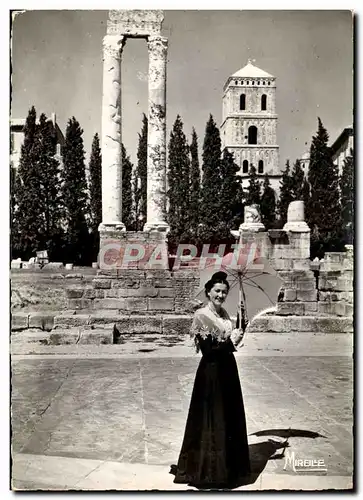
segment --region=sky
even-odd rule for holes
[[[280,167],[283,168],[287,159],[293,162],[309,149],[312,136],[316,133],[318,115],[322,120],[333,142],[344,128],[353,124],[353,24],[351,12],[342,10],[272,10],[232,10],[196,11],[166,10],[162,33],[169,41],[167,76],[167,142],[176,117],[179,113],[184,123],[184,131],[189,139],[194,125],[202,148],[206,123],[211,112],[218,126],[221,124],[223,87],[229,76],[247,64],[248,58],[255,59],[255,65],[275,76],[277,81],[278,142],[280,148]],[[88,160],[93,136],[97,132],[101,134],[102,77],[102,38],[106,34],[107,10],[52,10],[34,11],[30,10],[16,16],[12,30],[11,114],[13,118],[24,118],[33,104],[39,114],[43,112],[48,116],[55,111],[58,123],[64,134],[68,119],[74,115],[84,130],[84,144]],[[138,134],[141,129],[143,112],[147,113],[147,76],[148,58],[146,40],[128,39],[122,55],[122,132],[123,142],[132,161],[136,161]]]

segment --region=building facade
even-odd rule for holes
[[[331,150],[333,162],[337,165],[340,176],[344,165],[344,161],[347,156],[350,156],[351,152],[354,148],[354,132],[352,127],[344,128],[341,133],[331,146]]]
[[[234,156],[235,161],[240,169],[238,174],[242,179],[243,188],[248,187],[251,164],[255,166],[258,175],[262,180],[267,172],[272,187],[278,195],[282,175],[279,164],[279,147],[277,143],[276,83],[276,78],[254,65],[249,60],[247,65],[229,77],[224,87],[223,98],[223,107],[221,131],[222,149],[227,148]]]
[[[332,158],[334,163],[338,168],[338,172],[341,176],[345,158],[351,154],[351,150],[354,150],[354,131],[353,127],[348,127],[343,129],[343,130],[340,134],[335,140],[330,147]],[[309,167],[310,161],[310,153],[311,152],[307,151],[301,156],[300,161],[301,167],[302,167],[306,177],[308,174]]]
[[[17,170],[20,162],[21,147],[23,143],[24,139],[24,132],[23,132],[26,120],[25,117],[21,119],[11,119],[10,124],[10,165]],[[64,136],[56,120],[56,114],[52,112],[51,120],[55,128],[57,140],[57,150],[56,157],[61,163],[62,159],[61,152],[65,141]]]

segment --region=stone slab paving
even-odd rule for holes
[[[176,462],[180,448],[196,369],[200,355],[185,357],[162,357],[128,356],[97,358],[55,354],[30,356],[12,356],[12,409],[13,487],[20,489],[118,489],[122,490],[145,489],[189,489],[182,485],[174,485],[168,471],[170,465]],[[351,487],[353,466],[352,423],[352,358],[347,356],[250,356],[236,355],[245,403],[252,465],[255,473],[252,482],[241,489],[302,489],[331,488],[346,489]],[[296,459],[324,460],[327,472],[295,472],[285,458],[294,454]],[[315,431],[325,437],[310,438],[296,436],[289,438],[289,447],[282,456],[282,437],[274,434],[274,429],[290,429]],[[266,436],[256,437],[252,433],[271,429]]]

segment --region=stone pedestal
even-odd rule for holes
[[[122,272],[132,269],[151,270],[169,270],[168,254],[166,234],[158,231],[146,232],[139,232],[123,231],[109,227],[100,229],[100,249],[98,261],[100,270],[119,270]]]
[[[108,227],[124,231],[126,228],[122,221],[122,149],[121,126],[121,54],[125,38],[119,35],[105,35],[103,42],[103,87],[102,110],[102,224],[100,229],[102,230]]]
[[[304,201],[294,201],[289,204],[287,218],[287,223],[285,224],[283,229],[287,232],[295,232],[302,233],[311,232],[305,220],[304,207]]]
[[[148,37],[149,65],[149,70],[148,81],[149,85],[148,126],[148,149],[147,172],[147,220],[143,231],[149,231],[154,230],[167,232],[169,227],[166,221],[166,85],[167,39],[159,35],[153,35]]]

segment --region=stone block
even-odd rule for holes
[[[19,345],[24,346],[24,344],[29,344],[36,343],[44,345],[48,344],[49,337],[49,333],[38,329],[30,329],[19,332],[13,333],[12,332],[10,340],[12,345],[16,344]]]
[[[302,290],[298,289],[297,292],[296,300],[298,301],[309,302],[316,302],[317,300],[317,291],[316,289],[308,290]]]
[[[330,291],[336,291],[337,289],[337,278],[327,278],[322,276],[320,277],[319,278],[319,290]]]
[[[328,315],[346,316],[346,305],[344,302],[338,301],[336,302],[319,302],[318,305],[318,310],[319,314]]]
[[[66,297],[69,299],[75,299],[82,298],[84,294],[85,290],[84,288],[69,288],[65,290],[66,294]]]
[[[172,275],[171,271],[164,269],[156,269],[154,270],[147,270],[145,274],[145,278],[148,279],[171,279]]]
[[[349,318],[349,316],[353,316],[354,314],[354,306],[350,304],[346,304],[346,314]]]
[[[153,300],[145,298],[141,297],[130,297],[125,299],[127,306],[126,308],[130,311],[147,311],[148,309],[148,300]]]
[[[80,329],[65,329],[67,330],[60,329],[57,330],[53,330],[49,335],[48,341],[48,345],[62,345],[77,344],[80,339]]]
[[[62,328],[77,327],[82,326],[88,324],[90,319],[90,315],[86,314],[63,314],[54,317],[54,328]]]
[[[78,344],[91,344],[95,345],[112,344],[113,342],[113,328],[108,328],[90,329],[86,329],[82,330]]]
[[[108,290],[100,289],[96,289],[90,288],[92,289],[85,289],[83,298],[86,299],[104,298],[105,296],[105,291],[109,291]]]
[[[50,279],[61,280],[62,280],[66,277],[62,274],[58,274],[60,273],[56,274],[52,274],[50,275]]]
[[[308,315],[311,313],[316,313],[318,310],[318,302],[316,301],[314,302],[305,302],[304,305],[305,314]]]
[[[151,333],[155,333],[162,334],[162,318],[154,316],[140,316],[134,315],[132,316],[119,316],[115,323],[116,328],[121,334],[126,333],[132,334]]]
[[[89,320],[88,325],[83,326],[91,326],[93,329],[96,324],[98,329],[100,326],[106,327],[113,326],[121,318],[129,318],[129,316],[122,316],[117,312],[119,311],[107,310],[102,311],[98,310],[91,314]]]
[[[305,270],[310,271],[311,269],[311,263],[310,259],[296,259],[294,260],[293,261],[293,269],[296,270]]]
[[[339,292],[325,291],[320,291],[319,289],[319,301],[322,302],[332,302],[340,300],[340,294]]]
[[[13,260],[11,262],[11,269],[21,269],[22,267],[22,263],[21,261]]]
[[[133,269],[123,269],[118,271],[118,278],[124,279],[139,280],[143,281],[145,278],[145,271],[141,270]]]
[[[29,313],[17,312],[19,313],[12,313],[11,316],[11,330],[15,331],[27,329],[29,324]]]
[[[264,332],[268,331],[269,322],[270,318],[269,317],[259,316],[261,317],[257,317],[250,322],[247,328],[247,332]]]
[[[111,281],[110,279],[102,278],[95,278],[92,282],[94,288],[97,289],[107,289],[111,288]]]
[[[337,279],[336,290],[341,291],[353,291],[354,287],[353,286],[353,280],[348,278],[349,279],[343,278],[339,278]]]
[[[146,283],[147,283],[147,286],[154,286],[157,288],[171,288],[174,286],[175,282],[172,278],[164,279],[154,278],[156,279],[151,279],[149,278]]]
[[[158,289],[159,295],[159,297],[166,298],[174,298],[175,296],[175,292],[173,288],[160,288]]]
[[[102,299],[95,299],[93,302],[93,309],[113,309],[117,310],[122,309],[127,309],[127,299],[123,298],[106,298]]]
[[[316,319],[318,324],[317,331],[324,333],[348,333],[353,332],[353,323],[352,318],[344,317],[317,317]]]
[[[290,332],[291,330],[291,323],[289,315],[288,317],[272,315],[271,316],[267,316],[267,320],[268,319],[266,332],[283,333]]]
[[[179,336],[185,336],[189,335],[190,329],[192,322],[192,315],[170,315],[162,317],[162,333],[166,335]]]
[[[270,263],[273,269],[278,270],[288,270],[292,269],[293,263],[292,259],[284,258],[275,259],[277,258],[270,260]]]
[[[50,331],[53,329],[54,325],[54,318],[57,313],[43,312],[34,312],[29,314],[29,328],[33,328],[40,329],[46,331]]]
[[[284,301],[291,302],[295,301],[297,296],[297,292],[296,289],[290,288],[285,288],[284,291]]]
[[[174,310],[174,299],[170,298],[149,298],[148,301],[148,310],[163,310],[167,311]]]
[[[149,287],[141,286],[137,288],[115,288],[110,290],[111,293],[116,293],[116,295],[108,295],[106,290],[106,296],[127,297],[155,297],[159,294],[155,287]]]
[[[140,286],[140,280],[134,279],[129,279],[119,278],[116,280],[112,280],[111,285],[112,288],[139,288]]]
[[[294,302],[279,302],[277,305],[277,314],[280,315],[304,315],[304,306],[302,303]]]
[[[296,287],[297,291],[312,291],[316,290],[316,283],[315,279],[311,279],[309,280],[297,280],[296,283]]]
[[[51,270],[64,269],[64,266],[62,262],[50,262],[46,264],[45,264],[43,268],[45,270]]]
[[[70,273],[65,275],[65,279],[72,280],[70,279],[82,280],[84,279],[84,275],[80,273]]]
[[[90,299],[86,299],[80,298],[82,299],[68,299],[68,306],[69,308],[77,310],[88,309],[92,308],[92,303],[94,302]]]
[[[113,288],[109,289],[105,289],[104,292],[104,298],[118,298],[119,296],[119,289]]]

